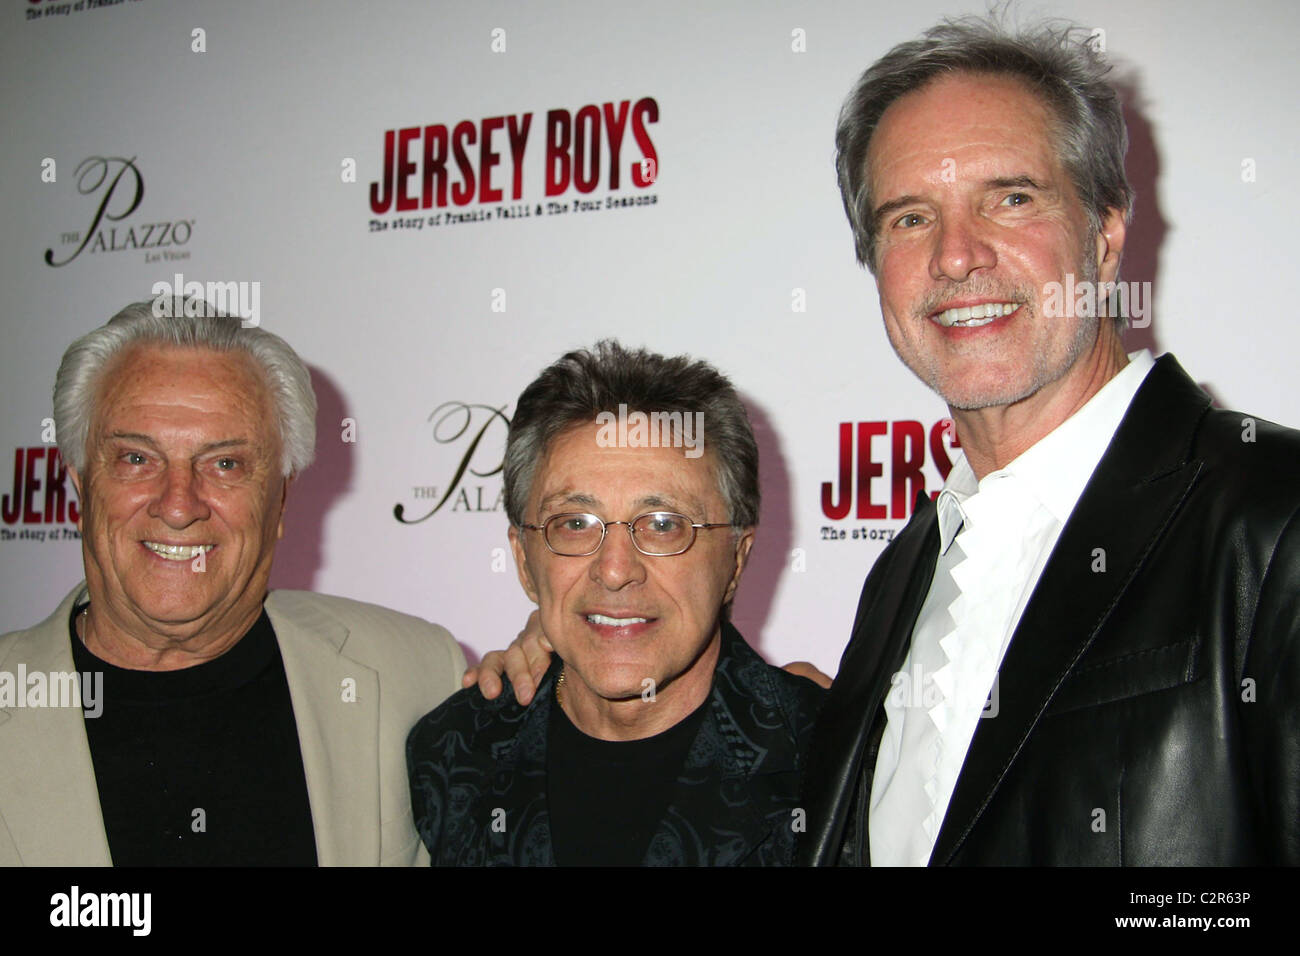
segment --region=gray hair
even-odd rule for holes
[[[257,327],[245,327],[238,317],[222,315],[204,301],[175,299],[156,310],[157,299],[130,304],[100,327],[76,340],[64,353],[56,378],[53,400],[57,442],[64,461],[84,475],[88,436],[103,373],[113,359],[133,347],[149,345],[225,352],[242,351],[252,359],[263,375],[274,405],[282,448],[282,469],[285,476],[301,472],[314,460],[316,401],[309,372],[295,351],[281,337]]]
[[[713,456],[719,489],[729,511],[729,521],[738,528],[757,525],[759,512],[758,449],[747,413],[730,381],[713,366],[686,356],[667,357],[644,350],[630,350],[609,339],[598,342],[591,350],[572,350],[542,372],[520,395],[509,430],[503,467],[505,504],[509,519],[517,527],[525,522],[524,512],[538,464],[557,435],[577,423],[594,423],[601,412],[616,413],[622,404],[628,412],[703,413],[708,430],[708,450]]]
[[[926,31],[920,39],[897,45],[865,71],[842,105],[836,133],[836,166],[843,203],[853,231],[858,262],[875,273],[876,238],[870,177],[865,164],[870,141],[886,109],[901,96],[919,89],[938,76],[956,73],[997,74],[1020,78],[1028,90],[1041,96],[1057,117],[1056,140],[1058,155],[1088,215],[1095,236],[1108,209],[1119,210],[1129,220],[1134,196],[1123,166],[1129,140],[1118,95],[1106,78],[1110,67],[1083,27],[1061,21],[1047,21],[1013,35],[995,20],[969,17],[945,21]]]

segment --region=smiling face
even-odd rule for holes
[[[1119,338],[1110,320],[1044,314],[1050,282],[1114,280],[1124,237],[1123,215],[1112,210],[1095,236],[1053,143],[1054,114],[1016,79],[995,75],[956,74],[935,80],[895,101],[884,114],[867,153],[878,241],[876,271],[887,332],[901,359],[955,410],[1005,406],[1042,393],[1043,398],[1090,370],[1087,356],[1104,353]]]
[[[85,473],[71,472],[81,503],[81,531],[93,629],[99,644],[86,643],[98,652],[106,645],[135,666],[185,667],[176,657],[187,653],[205,656],[236,641],[259,616],[281,523],[288,480],[280,474],[281,451],[271,398],[254,362],[243,353],[142,346],[114,359],[104,372],[87,441]]]
[[[522,586],[539,608],[544,630],[566,665],[566,702],[608,715],[616,712],[654,734],[684,717],[707,696],[718,654],[722,608],[733,596],[754,538],[752,529],[700,529],[690,550],[675,556],[645,556],[635,549],[623,524],[610,527],[598,552],[581,558],[551,554],[540,531],[512,528],[510,534]],[[627,521],[650,511],[675,511],[698,523],[727,522],[729,511],[719,490],[711,453],[688,459],[678,447],[599,447],[595,423],[575,425],[554,438],[536,471],[525,510],[526,521],[541,526],[551,515],[587,511],[606,521]],[[649,705],[641,699],[647,677],[654,682],[656,701]],[[602,735],[578,721],[589,734]]]

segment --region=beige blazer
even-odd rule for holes
[[[297,727],[315,833],[318,860],[321,865],[424,865],[429,859],[413,825],[405,757],[405,737],[417,720],[456,690],[465,665],[463,653],[447,631],[424,620],[373,605],[309,592],[272,590],[264,603],[281,651]],[[0,708],[0,865],[111,865],[81,706],[39,708],[10,706]],[[68,623],[72,607],[87,595],[83,581],[48,619],[32,628],[0,636],[0,671],[17,675],[20,662],[28,673],[73,672]]]

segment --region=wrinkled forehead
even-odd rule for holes
[[[691,509],[695,512],[717,507],[722,500],[716,458],[706,443],[699,457],[687,457],[688,448],[663,445],[654,447],[608,439],[614,434],[585,419],[563,427],[545,444],[538,458],[530,490],[531,506],[552,510],[563,505],[582,510],[629,503],[643,511]]]
[[[967,146],[1038,152],[1055,164],[1060,161],[1059,134],[1062,124],[1055,106],[1042,90],[1035,89],[1026,78],[1014,73],[964,71],[937,75],[894,100],[884,111],[868,145],[865,158],[866,172],[874,194],[878,195],[881,168],[902,154],[931,154],[940,159]]]
[[[200,348],[144,343],[126,348],[103,366],[92,390],[92,420],[101,428],[109,421],[132,416],[141,408],[193,413],[197,420],[210,420],[217,426],[229,428],[239,424],[258,434],[278,434],[272,398],[264,375],[252,357],[241,351],[222,351]]]

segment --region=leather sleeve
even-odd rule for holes
[[[1239,708],[1245,735],[1246,758],[1264,831],[1261,843],[1276,850],[1276,864],[1300,865],[1300,511],[1293,513],[1279,535],[1261,582],[1258,606],[1245,658]]]

